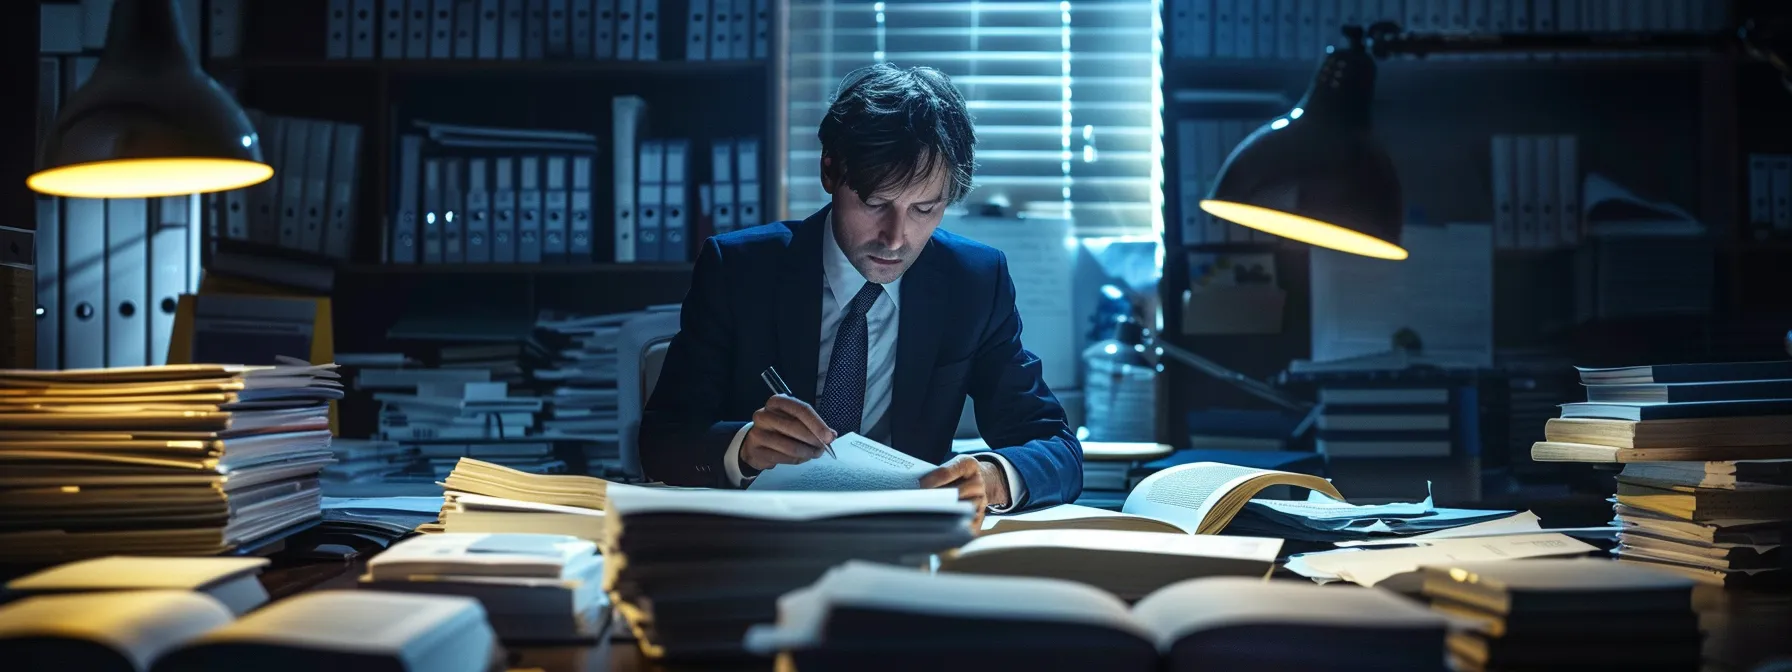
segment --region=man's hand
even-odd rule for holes
[[[1008,490],[1006,480],[999,466],[979,460],[969,455],[958,455],[944,465],[924,475],[918,484],[923,488],[955,487],[958,491],[960,500],[971,502],[975,508],[976,521],[979,525],[986,508],[990,506],[1004,507],[1009,505],[1011,496]]]
[[[780,464],[799,464],[822,455],[822,447],[838,438],[808,403],[786,395],[777,395],[768,399],[764,407],[754,413],[752,419],[753,425],[744,438],[739,454],[740,460],[753,469],[762,471]]]

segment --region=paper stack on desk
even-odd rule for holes
[[[745,657],[741,639],[750,625],[773,621],[779,595],[812,583],[832,566],[855,559],[921,567],[928,555],[963,545],[971,539],[972,508],[949,489],[860,492],[767,492],[641,488],[612,489],[603,549],[606,559],[605,587],[649,658],[707,663]]]
[[[570,642],[600,637],[609,617],[608,602],[601,588],[603,557],[596,554],[595,543],[562,535],[534,534],[445,534],[418,536],[398,543],[369,561],[360,585],[365,589],[472,597],[480,601],[495,632],[504,642]]]
[[[211,555],[248,545],[319,517],[318,471],[331,462],[328,402],[343,396],[332,365],[252,366],[203,364],[57,371],[0,370],[0,531],[0,562],[41,563],[123,553],[149,555]]]

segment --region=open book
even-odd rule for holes
[[[1279,539],[1237,536],[1166,534],[1131,531],[1072,529],[1037,529],[981,537],[942,557],[939,570],[948,572],[1064,579],[1096,586],[1127,600],[1135,600],[1177,581],[1212,576],[1268,577],[1283,542]]]
[[[1126,500],[1120,513],[1074,505],[1064,505],[1015,515],[987,517],[982,525],[985,533],[1007,532],[1031,529],[1097,529],[1206,534],[1215,534],[1225,527],[1251,499],[1264,489],[1277,485],[1289,485],[1319,492],[1338,500],[1344,499],[1330,482],[1316,476],[1244,467],[1211,462],[1198,462],[1173,467],[1148,476],[1136,486]]]
[[[854,562],[838,567],[811,586],[785,595],[779,602],[777,624],[753,628],[745,639],[749,651],[785,655],[802,670],[850,669],[874,659],[885,669],[924,669],[948,659],[972,667],[985,660],[989,669],[1168,670],[1254,669],[1441,669],[1447,621],[1419,604],[1379,589],[1345,590],[1288,582],[1222,576],[1184,581],[1155,592],[1132,606],[1102,591],[1080,584],[1050,579],[929,574],[920,571]]]

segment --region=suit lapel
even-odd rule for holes
[[[922,420],[918,415],[934,367],[940,340],[937,319],[941,307],[934,303],[943,295],[938,287],[936,255],[928,248],[902,277],[900,315],[891,408],[890,422],[892,446],[911,454],[918,448],[914,443],[921,436]]]
[[[812,404],[816,401],[823,278],[821,257],[822,227],[826,225],[828,208],[825,207],[796,226],[786,251],[787,257],[780,274],[777,299],[778,310],[777,335],[779,346],[777,366],[780,374],[796,397]]]

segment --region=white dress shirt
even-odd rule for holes
[[[867,338],[866,387],[862,409],[861,435],[887,445],[890,441],[890,419],[887,414],[892,399],[901,296],[901,277],[883,286],[884,291],[867,312]],[[818,376],[815,389],[824,391],[836,333],[847,306],[867,281],[841,249],[836,239],[830,214],[824,225],[822,246],[824,283],[822,289]],[[1003,456],[991,452],[974,455],[1002,467],[1009,487],[1010,505],[1002,508],[990,507],[991,512],[1000,513],[1011,509],[1024,500],[1025,487],[1012,465]],[[744,437],[753,425],[749,423],[736,432],[723,458],[724,470],[731,483],[738,487],[750,482],[740,471],[738,456]]]

